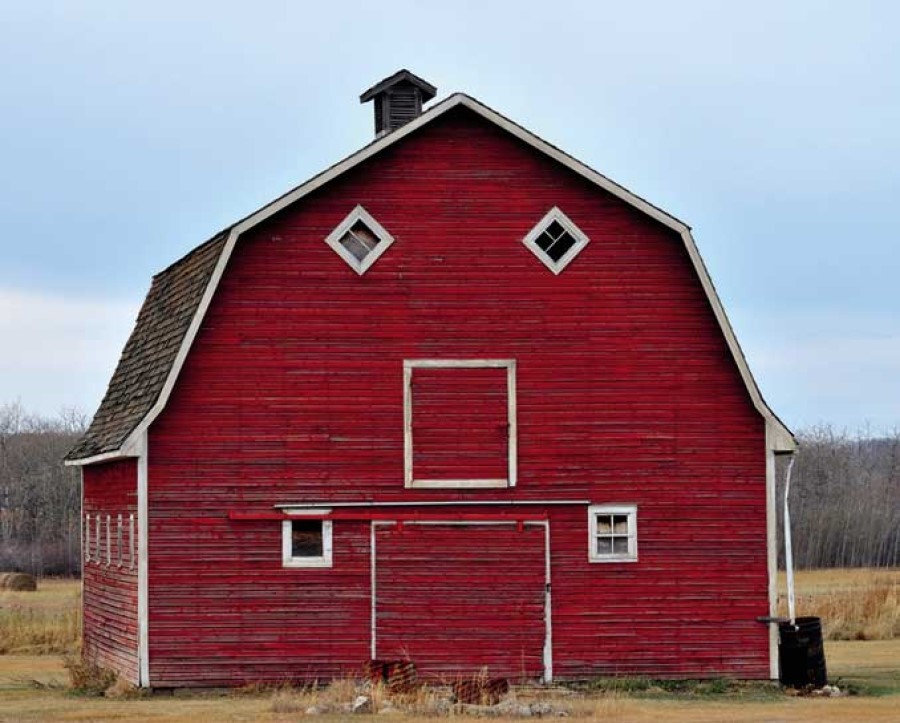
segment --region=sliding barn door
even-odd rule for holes
[[[396,525],[375,525],[375,652],[378,659],[408,658],[415,662],[421,675],[448,681],[487,669],[488,675],[532,680],[541,678],[544,672],[543,653],[546,632],[545,615],[545,527],[526,525],[521,531],[513,524],[405,524],[401,531]]]

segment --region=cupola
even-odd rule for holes
[[[437,95],[435,87],[406,69],[402,69],[368,89],[360,97],[361,104],[374,99],[375,134],[379,137],[404,125],[422,114],[422,106]]]

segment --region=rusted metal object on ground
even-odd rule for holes
[[[496,705],[509,690],[509,681],[505,678],[474,677],[467,679],[459,680],[453,684],[453,690],[457,703],[480,705]]]
[[[410,692],[418,688],[420,684],[415,663],[409,660],[394,660],[390,661],[376,660],[369,660],[363,666],[365,677],[374,684],[382,684],[392,693],[403,693]]]

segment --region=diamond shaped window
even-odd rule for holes
[[[529,233],[522,241],[554,274],[559,274],[589,242],[589,238],[557,207],[553,207]]]
[[[359,204],[329,235],[325,241],[344,261],[360,275],[366,272],[393,242],[393,237]]]

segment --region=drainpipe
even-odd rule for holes
[[[791,529],[790,517],[788,499],[790,489],[791,473],[796,457],[796,453],[791,456],[786,473],[786,478],[784,496],[784,523],[785,559],[787,583],[788,601],[788,613],[791,625],[795,625],[795,602],[793,568]]]

